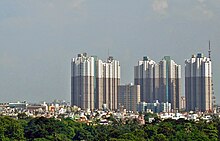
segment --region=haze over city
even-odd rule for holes
[[[214,89],[216,97],[216,102],[220,104],[220,89],[218,86],[220,82],[220,67],[218,67],[218,57],[220,41],[219,39],[220,35],[220,0],[187,0],[181,1],[169,0],[141,0],[137,1],[131,0],[109,1],[93,0],[68,0],[62,1],[56,0],[52,1],[46,0],[31,1],[25,0],[18,0],[16,1],[0,1],[0,87],[0,102],[24,100],[32,102],[47,101],[51,101],[55,99],[62,99],[70,102],[70,64],[71,58],[76,57],[78,53],[86,52],[90,55],[95,55],[103,60],[107,59],[108,54],[120,61],[121,69],[121,84],[133,83],[134,79],[133,72],[134,67],[143,56],[148,56],[157,62],[161,60],[164,56],[169,55],[177,63],[182,66],[182,87],[184,95],[184,60],[190,58],[192,54],[203,53],[208,57],[208,41],[211,41],[212,58],[214,78]]]

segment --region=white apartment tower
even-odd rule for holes
[[[171,109],[175,110],[180,108],[180,104],[181,88],[181,66],[175,63],[174,60],[171,59],[170,56],[165,56],[159,63],[159,84],[160,88],[159,89],[158,98],[160,102],[167,102],[171,103]]]
[[[204,112],[211,111],[212,109],[212,67],[211,69],[212,64],[210,59],[209,57],[205,57],[203,54],[199,53],[196,55],[198,56],[192,55],[191,59],[186,60],[185,63],[185,90],[186,106],[186,110],[189,111],[200,111]]]
[[[99,59],[98,60],[96,56],[89,56],[88,57],[86,53],[82,54],[78,54],[78,56],[77,57],[72,59],[71,64],[71,105],[75,105],[80,107],[83,109],[101,109],[103,104],[106,104],[109,109],[113,110],[117,109],[118,86],[120,82],[120,66],[119,61],[113,59],[113,57],[109,57],[107,61],[105,62]]]
[[[104,62],[101,60],[97,60],[96,64],[97,66],[96,78],[97,89],[97,93],[96,97],[97,101],[96,104],[96,108],[101,109],[103,104],[106,104],[108,109],[115,110],[119,107],[117,107],[118,103],[118,87],[120,83],[120,66],[119,61],[113,59],[113,57],[109,57],[106,62]]]
[[[158,92],[158,65],[152,60],[145,56],[142,61],[138,61],[138,65],[134,67],[134,84],[136,85],[140,85],[140,98],[141,102],[144,102],[151,103],[156,99],[156,95]]]
[[[141,97],[141,102],[153,103],[155,100],[159,100],[160,104],[162,102],[167,102],[171,103],[171,108],[174,110],[179,109],[180,104],[181,86],[180,82],[181,78],[181,66],[175,63],[169,56],[165,56],[159,63],[154,62],[156,61],[151,60],[147,57],[143,57],[143,61],[138,61],[138,65],[134,67],[134,84],[136,85],[140,85]]]
[[[94,57],[90,57],[85,53],[83,54],[78,54],[78,56],[77,57],[72,59],[71,64],[71,104],[74,105],[78,106],[83,109],[94,109],[95,99],[95,94],[96,86],[95,82],[96,78],[95,73],[95,59]]]

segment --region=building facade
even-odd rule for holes
[[[77,57],[72,59],[71,64],[71,105],[75,105],[78,106],[83,109],[101,109],[103,104],[106,104],[109,109],[113,110],[117,109],[118,85],[119,87],[120,79],[120,66],[119,61],[113,59],[113,57],[109,57],[106,62],[99,59],[95,56],[89,56],[85,53],[81,54],[77,54],[79,55]]]
[[[175,110],[180,108],[180,104],[181,88],[181,66],[175,63],[174,60],[171,59],[170,56],[165,56],[159,63],[159,89],[158,100],[161,102],[167,102],[171,103],[171,109]]]
[[[136,112],[136,107],[137,105],[140,101],[140,85],[135,85],[130,84],[126,85],[120,85],[119,87],[118,102],[118,106],[121,107],[125,108],[126,110]]]
[[[169,56],[165,56],[158,64],[154,61],[149,59],[148,57],[144,57],[142,61],[138,61],[138,65],[134,67],[134,81],[135,85],[140,85],[141,93],[141,102],[153,103],[155,100],[159,100],[159,102],[162,102],[167,103],[165,102],[171,103],[171,107],[174,111],[175,110],[180,108],[181,82],[180,84],[181,78],[181,66],[175,63]]]
[[[140,112],[151,112],[156,113],[167,112],[171,112],[171,103],[166,102],[164,103],[165,102],[159,103],[159,102],[157,99],[156,101],[152,103],[140,102],[137,104],[137,111]]]
[[[113,57],[109,57],[106,62],[104,62],[101,60],[97,60],[96,65],[97,65],[96,80],[97,89],[96,98],[97,99],[96,106],[97,109],[101,109],[103,104],[106,104],[107,108],[108,108],[112,110],[116,110],[118,107],[118,89],[120,82],[120,66],[119,61],[113,59]]]
[[[159,83],[158,70],[158,66],[155,61],[152,60],[147,57],[143,57],[143,59],[142,61],[138,61],[138,65],[134,67],[134,84],[136,85],[140,85],[140,100],[145,102],[149,102],[149,103],[153,102],[156,98],[159,88],[158,81]]]
[[[197,56],[193,55],[192,56],[191,58],[185,61],[185,90],[186,106],[186,110],[189,111],[200,111],[204,112],[213,110],[212,109],[212,70],[211,66],[212,66],[210,58],[206,57],[202,54],[198,52]]]
[[[186,101],[185,96],[181,96],[180,101],[180,110],[185,111],[186,109]]]
[[[86,53],[82,54],[78,54],[78,56],[77,57],[72,59],[71,64],[71,104],[74,105],[78,106],[83,109],[94,109],[95,99],[95,92],[96,88],[95,81],[96,78],[95,73],[95,58],[87,55]]]

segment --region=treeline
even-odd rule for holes
[[[195,140],[204,141],[216,141],[220,139],[220,122],[219,118],[215,118],[215,120],[208,123],[204,121],[195,122],[191,121],[181,120],[167,120],[161,121],[157,117],[154,122],[143,125],[139,125],[136,120],[127,120],[125,124],[122,122],[111,119],[113,121],[111,125],[97,125],[99,124],[89,125],[82,123],[76,122],[69,118],[65,119],[59,120],[52,118],[46,118],[42,117],[38,118],[26,118],[14,119],[9,117],[5,117],[1,116],[0,119],[0,140],[5,141],[20,141],[24,140],[31,141],[69,141],[74,140],[96,141],[98,140],[103,141],[107,140],[114,141],[146,141],[144,140],[153,141],[197,141]]]

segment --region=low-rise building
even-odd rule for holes
[[[165,102],[167,103],[159,103],[157,99],[154,103],[139,102],[137,105],[137,111],[140,112],[149,112],[149,110],[153,112],[154,113],[166,112],[170,112],[171,110],[171,103]]]

